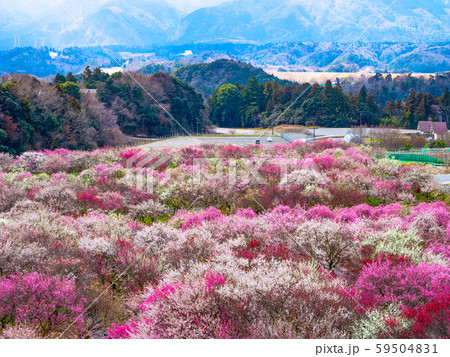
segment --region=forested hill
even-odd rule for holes
[[[118,73],[111,76],[104,82],[96,85],[101,101],[117,115],[119,125],[125,134],[132,135],[141,134],[149,136],[160,136],[179,133],[186,135],[186,131],[192,132],[197,129],[203,132],[205,127],[203,111],[204,105],[202,96],[191,86],[166,73],[156,73],[152,76],[135,72],[122,74]]]
[[[276,77],[267,73],[263,70],[246,63],[232,60],[222,59],[209,63],[203,63],[190,65],[180,68],[173,72],[173,75],[181,80],[190,84],[203,94],[206,99],[210,97],[215,89],[224,84],[234,84],[238,83],[244,85],[248,82],[250,78],[255,77],[258,82],[264,83],[277,80],[280,85],[290,84],[292,82],[277,79]]]
[[[80,93],[78,85],[71,81],[75,77],[69,77],[69,82],[51,83],[41,82],[31,76],[17,75],[0,78],[0,152],[8,152],[12,154],[19,154],[26,150],[32,149],[37,150],[64,148],[76,150],[90,150],[106,146],[112,146],[122,143],[124,138],[117,124],[117,119],[115,114],[101,103],[96,95]]]
[[[74,150],[89,150],[121,144],[127,140],[122,133],[132,136],[137,135],[159,136],[171,134],[187,134],[184,130],[204,132],[206,123],[203,111],[204,107],[203,98],[193,87],[166,73],[157,73],[152,76],[134,72],[118,73],[110,76],[99,69],[92,70],[87,66],[80,80],[70,73],[66,76],[58,73],[51,83],[38,80],[30,76],[17,74],[0,77],[0,152],[19,154],[27,150],[40,150],[62,148]],[[92,92],[83,89],[97,89]]]
[[[346,94],[340,85],[333,86],[330,80],[325,86],[304,84],[280,86],[276,81],[263,84],[258,82],[255,78],[251,78],[245,86],[239,85],[225,84],[215,90],[208,101],[208,108],[209,118],[214,124],[224,127],[250,127],[267,126],[275,121],[279,124],[317,125],[325,127],[347,127],[355,125],[362,125],[373,126],[381,125],[395,126],[416,129],[419,121],[429,120],[449,122],[450,118],[450,96],[446,76],[419,82],[424,92],[416,92],[412,82],[408,86],[407,77],[390,82],[389,87],[384,85],[381,79],[368,83],[369,90],[364,86],[352,89],[359,94]],[[381,94],[388,94],[388,97],[381,98]],[[441,90],[435,88],[438,82]]]

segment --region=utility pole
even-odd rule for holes
[[[445,159],[446,171],[448,171],[449,167],[449,154],[447,151],[445,154]]]
[[[316,119],[314,116],[313,127],[313,140],[315,143],[316,134],[315,127]]]

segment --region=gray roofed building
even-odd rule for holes
[[[448,130],[447,123],[445,122],[420,121],[418,125],[418,129],[421,133],[426,134],[430,134],[434,135],[435,140],[445,140],[448,133]]]

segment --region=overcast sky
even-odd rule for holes
[[[14,11],[23,12],[29,14],[34,14],[36,15],[46,10],[50,7],[56,4],[54,0],[15,0],[9,1],[0,1],[0,7],[8,11]],[[201,7],[215,5],[226,1],[228,0],[165,0],[169,3],[183,11],[192,11]],[[58,2],[62,3],[66,0],[57,0]],[[127,0],[123,0],[124,2]]]
[[[165,1],[180,9],[181,10],[188,11],[192,11],[199,8],[203,7],[216,5],[227,1],[232,1],[230,0],[167,0]]]

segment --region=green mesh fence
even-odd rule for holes
[[[445,166],[445,158],[417,153],[390,153],[389,152],[388,157],[392,159],[404,162],[413,162],[424,163],[433,165],[438,166]]]

